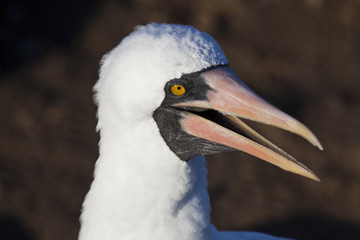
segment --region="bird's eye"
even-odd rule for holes
[[[173,85],[172,87],[171,85],[170,91],[171,89],[171,93],[177,96],[181,96],[181,95],[185,94],[186,90],[185,89],[182,85]]]

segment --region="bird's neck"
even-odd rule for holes
[[[188,162],[181,161],[168,147],[161,137],[155,121],[149,120],[122,128],[118,131],[111,129],[101,129],[100,155],[95,168],[94,180],[84,202],[81,220],[80,240],[119,239],[180,239],[184,240],[191,239],[210,239],[210,210],[207,186],[205,159],[201,156],[193,158]]]

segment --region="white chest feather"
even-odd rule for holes
[[[81,218],[82,225],[79,240],[120,239],[178,239],[180,235],[184,240],[191,239],[209,239],[210,233],[209,215],[210,211],[207,187],[205,159],[201,156],[192,159],[187,163],[180,160],[167,146],[161,137],[154,121],[149,120],[116,132],[102,132],[100,147],[100,156],[96,164],[95,177],[94,181],[83,205],[83,212]]]

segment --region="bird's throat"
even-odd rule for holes
[[[163,140],[154,121],[150,121],[135,125],[131,128],[123,129],[120,135],[101,129],[100,157],[97,162],[93,182],[84,202],[81,218],[81,228],[79,238],[81,240],[115,239],[119,236],[123,239],[209,239],[210,231],[210,214],[209,197],[207,191],[206,169],[204,156],[198,156],[187,162],[182,161],[171,151]],[[136,145],[129,144],[136,142]]]

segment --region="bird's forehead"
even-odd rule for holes
[[[213,66],[227,64],[228,62],[223,52],[218,44],[211,36],[192,27],[188,26],[169,24],[151,24],[139,27],[123,41],[122,45],[129,50],[129,57],[140,63],[143,68],[150,67],[152,72],[159,71],[159,74],[169,75],[168,78],[178,78],[183,74],[195,72]]]

